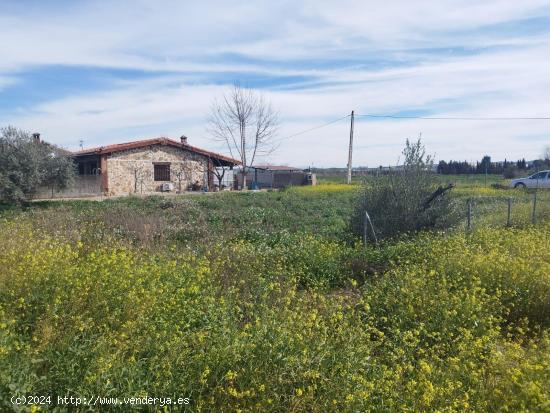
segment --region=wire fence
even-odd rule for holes
[[[532,192],[526,192],[517,196],[480,196],[460,197],[456,200],[459,208],[460,222],[456,229],[470,232],[478,228],[491,227],[522,227],[550,221],[550,189]],[[362,227],[363,232],[362,240],[365,245],[372,239],[378,246],[377,232],[367,210],[364,212]]]
[[[522,226],[539,222],[550,219],[550,191],[539,191],[531,193],[527,193],[523,196],[505,197],[507,196],[482,196],[470,197],[465,200],[462,212],[463,223],[466,230],[472,230],[477,227],[486,226]]]

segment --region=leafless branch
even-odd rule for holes
[[[271,106],[263,97],[252,90],[235,85],[221,100],[214,101],[208,121],[210,134],[214,140],[224,142],[227,146],[232,157],[235,152],[241,161],[244,171],[247,167],[253,166],[257,156],[264,156],[273,152],[276,148],[275,139],[278,123],[278,116]]]

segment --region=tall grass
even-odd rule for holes
[[[306,411],[310,412],[375,411],[545,411],[550,409],[550,253],[550,222],[507,228],[481,225],[472,232],[426,233],[365,247],[345,235],[346,218],[353,204],[354,191],[317,188],[270,193],[229,194],[218,197],[128,199],[98,203],[50,204],[2,213],[0,227],[0,410],[12,411],[11,395],[139,396],[190,397],[189,411]],[[101,411],[125,409],[102,406]]]

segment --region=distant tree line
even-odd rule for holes
[[[499,174],[508,178],[512,178],[528,172],[546,168],[550,168],[550,159],[544,156],[540,159],[528,162],[524,159],[513,161],[505,160],[501,162],[492,162],[490,156],[486,155],[482,159],[474,164],[463,161],[456,161],[452,160],[448,162],[443,160],[440,161],[437,166],[437,173],[445,175],[458,174]]]

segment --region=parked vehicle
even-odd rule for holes
[[[536,173],[528,177],[515,179],[510,182],[510,187],[517,188],[550,188],[550,170],[544,170]]]

